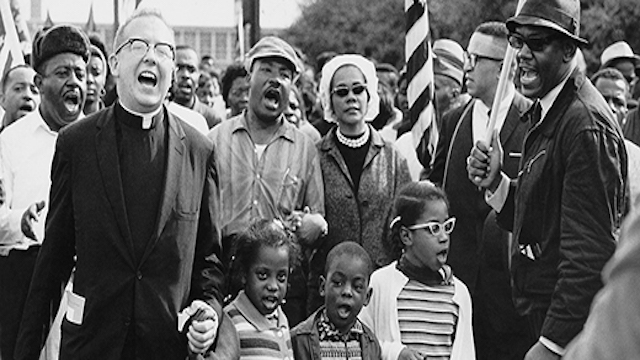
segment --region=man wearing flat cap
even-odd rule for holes
[[[50,208],[49,199],[51,164],[59,131],[82,116],[82,110],[86,92],[86,65],[89,55],[89,40],[79,28],[60,24],[39,35],[33,42],[32,61],[36,72],[33,80],[41,95],[41,102],[38,108],[4,130],[0,136],[1,171],[0,192],[6,194],[6,200],[0,208],[0,358],[13,359],[18,330],[36,260],[44,238],[44,222]]]
[[[514,241],[511,266],[514,303],[518,311],[527,318],[534,343],[524,359],[557,359],[563,355],[565,347],[582,329],[594,296],[602,286],[601,271],[615,250],[618,231],[626,208],[627,157],[621,130],[603,98],[582,72],[576,70],[575,54],[578,46],[588,42],[579,36],[580,0],[526,0],[520,13],[507,21],[510,45],[516,48],[522,94],[535,100],[531,109],[523,118],[531,127],[525,138],[519,176],[513,180],[500,172],[503,153],[494,134],[490,147],[480,142],[472,149],[467,168],[473,184],[487,189],[485,199],[496,209],[500,226],[513,231]]]
[[[191,355],[208,352],[214,344],[221,319],[222,266],[219,257],[221,250],[217,219],[219,199],[212,146],[205,136],[170,113],[163,104],[170,85],[174,62],[174,33],[159,12],[146,8],[137,11],[118,28],[109,64],[117,83],[119,98],[112,106],[64,128],[59,134],[51,168],[50,208],[46,222],[45,237],[34,272],[19,332],[15,359],[38,360],[44,327],[48,321],[48,303],[74,268],[73,289],[67,289],[67,309],[61,326],[60,359],[184,359]],[[186,320],[200,308],[202,316]]]
[[[485,136],[502,66],[510,68],[506,95],[500,102],[497,115],[497,126],[500,130],[500,141],[506,155],[502,169],[511,178],[517,177],[522,143],[528,127],[519,117],[531,106],[531,101],[516,91],[512,81],[515,71],[515,63],[504,65],[504,58],[508,45],[508,30],[503,22],[487,22],[478,26],[470,38],[465,57],[466,86],[473,99],[465,105],[452,110],[444,115],[435,157],[433,170],[429,177],[431,181],[442,186],[448,195],[451,215],[457,218],[456,231],[452,233],[448,261],[454,272],[467,286],[473,298],[473,326],[477,359],[507,359],[522,358],[531,344],[526,337],[526,323],[515,312],[511,298],[508,264],[510,234],[495,224],[495,212],[484,202],[484,192],[468,180],[466,159],[474,143]]]
[[[256,219],[279,219],[289,223],[296,232],[303,246],[309,246],[327,229],[322,215],[324,211],[324,191],[318,153],[312,141],[284,118],[283,112],[287,108],[290,88],[302,68],[301,62],[292,47],[280,38],[270,36],[261,39],[249,52],[246,66],[249,73],[249,106],[243,113],[224,122],[213,128],[209,135],[214,144],[217,158],[216,163],[220,180],[222,207],[222,227],[224,258],[228,265],[232,257],[235,236]],[[297,292],[305,288],[305,281],[294,273],[295,278],[288,295],[284,309],[292,327],[298,322],[306,318],[305,305],[306,294]],[[231,278],[229,293],[233,296],[238,289],[238,284]]]

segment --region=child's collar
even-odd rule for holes
[[[450,285],[453,281],[453,276],[451,268],[447,265],[445,265],[438,271],[434,271],[417,267],[409,262],[403,254],[397,263],[396,268],[411,280],[417,281],[423,284],[432,286],[437,285]]]
[[[320,311],[319,320],[317,323],[318,332],[320,341],[328,341],[343,342],[353,340],[359,341],[360,337],[364,332],[362,325],[357,318],[354,323],[346,334],[341,334],[339,330],[331,323],[325,308]]]

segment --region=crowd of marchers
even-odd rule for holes
[[[579,0],[526,0],[518,14],[504,21],[478,24],[465,49],[452,39],[436,39],[432,45],[434,126],[439,133],[437,145],[424,143],[433,138],[415,132],[408,100],[416,74],[360,55],[326,51],[314,60],[276,35],[261,38],[242,60],[220,69],[213,57],[176,42],[172,28],[158,10],[141,8],[119,26],[108,54],[102,39],[71,25],[56,25],[37,32],[25,64],[5,69],[0,86],[0,359],[392,359],[628,359],[639,354],[636,279],[640,254],[637,207],[640,191],[640,58],[625,41],[613,42],[600,56],[601,68],[588,75],[580,48],[589,44],[581,35]]]

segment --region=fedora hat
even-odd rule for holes
[[[447,39],[438,39],[433,44],[432,50],[434,55],[434,74],[438,74],[447,76],[453,79],[461,85],[463,80],[464,74],[463,70],[464,66],[464,50],[460,44],[453,40]]]
[[[521,10],[517,15],[507,20],[506,24],[510,32],[513,32],[516,26],[528,25],[549,28],[561,33],[573,39],[582,44],[587,45],[588,41],[579,36],[580,26],[580,0],[525,0]]]
[[[640,66],[640,56],[635,54],[634,53],[629,44],[624,41],[619,41],[608,46],[602,53],[600,57],[601,69],[607,67],[613,60],[622,59],[628,59],[633,62],[635,67]]]

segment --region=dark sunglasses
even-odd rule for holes
[[[542,51],[558,37],[557,35],[551,35],[543,37],[538,37],[526,38],[516,33],[510,33],[508,39],[508,41],[511,46],[516,49],[522,49],[525,43],[531,51],[539,52]]]
[[[346,97],[349,93],[349,91],[352,91],[354,95],[358,95],[367,90],[366,85],[358,84],[356,85],[355,85],[350,88],[346,86],[339,86],[334,88],[331,92],[331,94],[335,94],[340,97]]]

